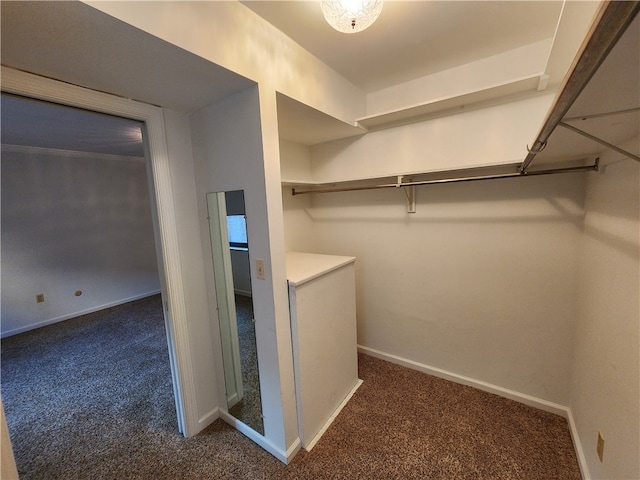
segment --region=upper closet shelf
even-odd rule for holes
[[[338,139],[366,134],[366,129],[358,125],[345,122],[293,99],[283,94],[277,93],[278,125],[279,135],[282,140],[309,146]]]
[[[281,139],[309,146],[334,140],[362,135],[371,130],[376,130],[436,117],[487,106],[510,100],[517,96],[533,95],[546,89],[548,76],[542,73],[536,74],[475,91],[437,99],[395,110],[359,118],[352,124],[338,119],[279,93],[277,97],[279,132]]]
[[[512,81],[492,86],[484,89],[457,95],[445,97],[395,110],[363,117],[356,120],[356,124],[370,130],[386,128],[432,117],[441,116],[453,113],[457,113],[465,109],[479,108],[511,99],[516,95],[527,94],[533,94],[546,89],[548,76],[540,73]]]

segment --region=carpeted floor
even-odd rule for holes
[[[253,319],[253,307],[252,298],[236,294],[235,296],[241,367],[243,386],[243,399],[231,408],[229,413],[249,426],[260,434],[264,434],[264,427],[262,417],[260,390],[255,330],[255,325]]]
[[[185,440],[177,432],[160,298],[153,297],[2,340],[2,395],[21,479],[288,479],[292,480],[341,479],[580,479],[580,474],[565,419],[509,400],[414,371],[367,356],[359,356],[359,374],[364,383],[311,452],[301,451],[287,467],[220,420],[195,437]]]

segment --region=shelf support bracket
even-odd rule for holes
[[[408,186],[404,186],[403,189],[406,197],[407,203],[407,213],[416,213],[415,189],[415,185],[410,185]]]
[[[398,188],[402,188],[406,198],[407,204],[407,213],[416,213],[415,192],[415,185],[408,185],[403,183],[404,175],[397,175],[397,179],[396,186]]]
[[[559,121],[558,125],[570,130],[587,138],[608,148],[629,158],[640,162],[640,156],[634,154],[630,152],[616,146],[600,138],[590,134],[584,131],[562,121]]]

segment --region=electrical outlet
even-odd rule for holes
[[[597,450],[598,455],[600,462],[604,462],[603,461],[604,439],[601,432],[599,431],[598,430]]]
[[[36,299],[37,303],[43,303],[45,300],[44,294],[42,293],[36,295]]]
[[[256,259],[256,264],[257,278],[260,279],[264,280],[266,279],[265,270],[265,266],[264,259]]]

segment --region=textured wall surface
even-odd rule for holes
[[[143,158],[103,156],[45,151],[2,151],[2,335],[15,333],[159,291],[159,282],[146,170]],[[36,294],[44,294],[45,303],[36,303]]]

